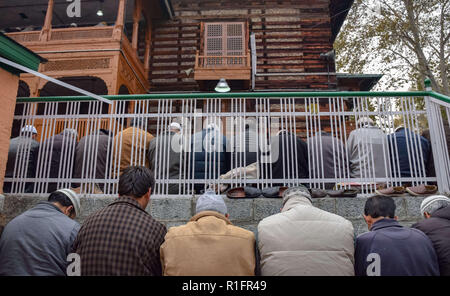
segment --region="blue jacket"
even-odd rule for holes
[[[211,128],[202,130],[201,132],[195,133],[193,137],[192,150],[194,169],[194,179],[202,179],[206,178],[217,179],[220,175],[224,174],[230,170],[229,154],[226,147],[227,141],[225,136],[224,136],[217,130]],[[214,168],[214,163],[216,164]]]
[[[356,240],[355,257],[355,275],[360,276],[366,276],[368,267],[374,263],[374,259],[368,259],[369,254],[379,254],[380,271],[379,275],[384,276],[439,276],[439,267],[436,254],[430,239],[422,232],[416,229],[408,228],[401,226],[395,219],[383,219],[374,223],[370,232],[359,235]]]
[[[79,224],[62,213],[56,206],[49,202],[40,202],[33,208],[23,213],[12,220],[7,224],[0,239],[0,275],[11,275],[25,276],[29,275],[44,276],[64,276],[66,273],[66,267],[71,262],[66,261],[71,248],[80,227]]]
[[[387,136],[392,168],[393,177],[407,177],[423,175],[429,161],[430,145],[429,141],[425,138],[414,133],[408,129],[403,128],[397,131],[395,134],[391,134]],[[410,165],[409,156],[411,156],[412,168]],[[421,159],[422,157],[425,168],[423,167]],[[397,159],[398,159],[400,168],[398,168]]]

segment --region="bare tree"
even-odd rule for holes
[[[427,76],[431,80],[433,89],[450,96],[449,80],[450,34],[450,0],[356,0],[347,20],[335,44],[338,55],[338,60],[337,64],[340,71],[353,72],[381,71],[388,74],[385,81],[389,87],[397,87],[401,85],[408,85],[423,88],[423,82]]]

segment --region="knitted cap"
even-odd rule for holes
[[[223,199],[220,195],[215,194],[215,192],[210,190],[208,190],[202,195],[198,198],[196,205],[196,214],[203,211],[215,211],[220,213],[224,215],[227,214],[227,207]]]
[[[67,196],[70,200],[74,208],[76,216],[79,216],[81,213],[80,201],[78,196],[73,190],[69,189],[60,189],[54,192],[58,192],[62,193]]]

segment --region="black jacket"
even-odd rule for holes
[[[54,179],[61,178],[72,178],[72,173],[74,164],[76,144],[77,144],[75,135],[66,130],[45,140],[42,145],[40,158],[44,167],[43,176],[36,176],[38,177]],[[58,183],[49,181],[47,191],[49,193],[58,189]]]
[[[112,150],[112,136],[108,130],[100,129],[99,131],[81,138],[81,139],[76,146],[75,153],[74,178],[93,179],[105,179],[106,172],[108,168],[106,166]],[[95,171],[93,166],[89,165],[94,161],[96,162]],[[99,181],[98,185],[102,188],[104,184]],[[83,169],[83,161],[84,162],[84,168]]]
[[[355,276],[366,276],[368,272],[373,269],[368,267],[374,263],[374,255],[379,257],[379,275],[384,276],[439,276],[439,269],[437,256],[430,239],[422,232],[416,229],[401,226],[395,219],[383,219],[374,223],[369,231],[358,236],[356,240],[355,255]]]
[[[308,163],[308,147],[305,141],[293,134],[287,132],[283,132],[272,139],[271,148],[272,160],[271,158],[272,163],[265,163],[264,160],[269,160],[269,158],[263,157],[261,163],[261,174],[262,178],[270,178],[270,164],[272,167],[272,179],[293,179],[308,178],[309,174]],[[262,156],[267,155],[267,154],[262,153]]]
[[[37,165],[37,159],[39,148],[39,143],[31,138],[23,136],[19,136],[10,140],[10,147],[9,147],[7,164],[5,173],[5,177],[14,178],[22,178],[26,177],[30,178],[34,178],[36,173]],[[11,183],[6,181],[3,189],[5,193],[11,192]],[[33,183],[26,183],[25,188],[26,193],[33,192]],[[14,176],[14,169],[17,164],[18,168],[16,172],[16,176]],[[19,169],[23,167],[25,169],[22,171]],[[15,162],[17,157],[17,163]]]
[[[426,165],[426,173],[428,177],[436,177],[435,167],[434,162],[434,157],[432,152],[432,148],[431,146],[428,156],[429,154],[428,162]],[[444,125],[444,132],[447,144],[448,153],[450,153],[450,128],[446,125]],[[431,145],[431,138],[430,131],[431,130],[427,129],[422,134],[423,137],[427,139],[430,143],[430,147]]]
[[[439,266],[440,271],[441,275],[450,276],[450,206],[448,206],[439,210],[438,210],[431,215],[431,218],[421,221],[411,226],[422,231],[429,237],[432,242],[434,247],[437,254]]]

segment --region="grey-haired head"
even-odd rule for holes
[[[294,199],[295,200],[299,200],[308,201],[312,204],[312,199],[310,194],[308,190],[305,186],[301,185],[300,186],[292,187],[285,190],[283,194],[283,207],[284,207],[288,204],[295,203]]]
[[[76,139],[78,135],[78,134],[77,130],[68,128],[67,128],[63,130],[62,134],[72,137]]]

